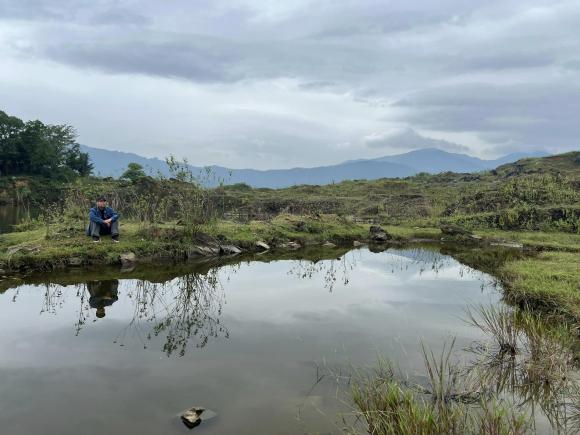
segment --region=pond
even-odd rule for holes
[[[17,224],[22,222],[24,219],[38,216],[38,210],[22,206],[4,205],[0,205],[0,234],[5,233],[11,232],[13,230],[13,226]]]
[[[336,394],[337,385],[327,373],[346,373],[354,367],[370,367],[383,355],[412,374],[424,373],[420,342],[437,351],[455,336],[458,351],[482,338],[483,332],[465,322],[465,308],[471,304],[499,304],[501,295],[490,276],[464,265],[434,248],[412,247],[374,253],[365,249],[317,257],[318,261],[259,259],[220,266],[207,263],[182,265],[177,267],[147,265],[135,270],[93,269],[48,275],[0,293],[0,420],[3,434],[171,434],[190,433],[177,416],[191,406],[204,406],[218,414],[192,431],[198,434],[261,434],[340,433],[342,415],[349,412],[348,404]]]

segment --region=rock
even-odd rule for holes
[[[260,250],[265,251],[270,250],[270,246],[264,242],[262,241],[257,241],[256,243],[255,241],[255,246]]]
[[[353,240],[353,247],[357,248],[360,247],[364,246],[364,244],[359,241],[355,240],[354,242]]]
[[[392,236],[379,226],[374,225],[370,227],[370,229],[371,239],[376,242],[384,242],[392,239]]]
[[[200,232],[199,232],[195,234],[193,238],[195,242],[196,242],[200,245],[219,247],[219,244],[217,240],[213,237],[207,234]]]
[[[120,254],[120,260],[123,267],[129,267],[133,265],[136,261],[137,260],[136,255],[132,252],[128,252]]]
[[[7,255],[11,255],[15,254],[19,252],[25,252],[29,253],[38,252],[40,251],[40,245],[22,246],[18,245],[20,246],[13,246],[8,248],[7,251]]]
[[[384,232],[384,230],[379,226],[375,225],[371,225],[371,227],[369,229],[370,234],[374,234],[382,232]]]
[[[83,261],[82,258],[78,257],[71,257],[69,258],[68,258],[67,262],[69,266],[77,267],[82,265]]]
[[[232,245],[221,245],[220,248],[220,255],[237,255],[243,252],[242,251],[242,250],[236,246]]]
[[[201,407],[194,407],[190,409],[183,412],[180,417],[185,425],[190,429],[198,426],[204,421],[213,418],[218,415],[214,412]]]
[[[470,234],[469,237],[474,240],[482,240],[483,238],[484,237],[474,234]]]
[[[335,244],[329,241],[325,241],[322,245],[324,247],[331,248],[335,248],[336,246]]]
[[[284,243],[280,245],[278,245],[282,248],[293,250],[295,250],[301,248],[301,245],[298,243],[294,241],[289,241],[291,242]]]
[[[194,245],[189,247],[187,251],[187,258],[204,257],[208,257],[217,256],[221,253],[219,247],[209,246]]]

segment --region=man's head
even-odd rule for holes
[[[105,197],[101,196],[99,197],[98,197],[96,202],[99,209],[104,209],[106,205],[106,201]]]
[[[101,318],[105,317],[105,308],[103,307],[98,307],[96,310],[96,314],[97,318]]]

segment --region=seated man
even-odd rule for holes
[[[100,242],[101,235],[106,235],[111,234],[113,242],[119,242],[118,219],[118,214],[110,207],[106,207],[106,199],[102,196],[97,199],[96,206],[90,209],[89,216],[90,221],[87,230],[87,235],[92,236],[93,242]]]

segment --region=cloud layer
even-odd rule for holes
[[[0,98],[2,109],[23,117],[75,124],[86,145],[137,152],[154,157],[174,153],[195,163],[264,168],[329,164],[352,158],[374,157],[416,147],[418,142],[488,158],[512,151],[540,149],[556,152],[579,148],[580,129],[580,5],[577,1],[445,0],[436,2],[303,0],[295,2],[237,1],[204,1],[0,0]]]

